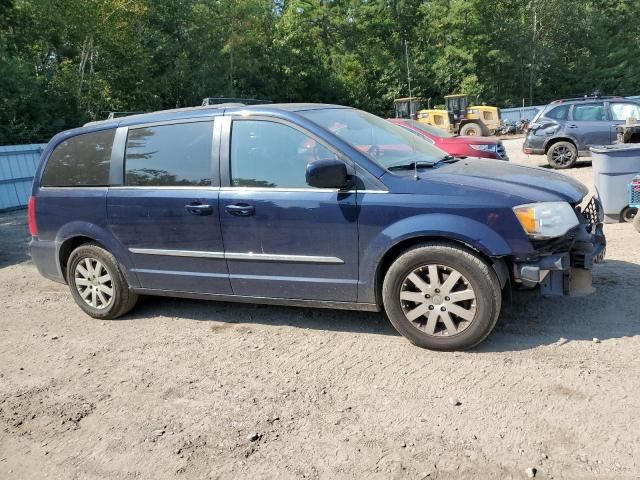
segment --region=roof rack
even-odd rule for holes
[[[252,98],[242,98],[220,97],[207,97],[203,99],[201,106],[208,106],[224,104],[254,105],[267,104],[273,103],[269,100],[254,99]]]

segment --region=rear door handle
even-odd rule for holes
[[[569,128],[578,128],[578,126],[574,124],[570,124],[566,126]]]
[[[255,208],[251,205],[244,203],[240,203],[236,204],[232,204],[225,206],[225,210],[230,214],[236,216],[241,216],[245,217],[247,216],[251,216],[255,214]]]
[[[199,202],[192,202],[184,207],[186,211],[190,214],[202,216],[209,215],[213,212],[213,208],[211,205],[203,204]]]

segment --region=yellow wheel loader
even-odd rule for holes
[[[446,109],[430,109],[421,109],[421,99],[416,97],[399,99],[395,100],[394,104],[397,118],[415,118],[418,122],[429,124],[454,134],[473,136],[486,136],[493,135],[500,125],[500,111],[498,107],[482,105],[469,105],[468,95],[449,95],[445,96]]]

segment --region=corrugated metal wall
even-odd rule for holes
[[[522,119],[528,119],[530,122],[534,117],[544,106],[532,106],[530,107],[504,108],[500,110],[502,120],[508,120],[514,122],[518,121]]]
[[[26,145],[0,146],[0,211],[10,209],[18,208],[26,206],[31,190],[31,184],[40,154],[46,144],[32,144]]]

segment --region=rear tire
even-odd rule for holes
[[[565,169],[573,167],[577,161],[578,155],[576,147],[570,142],[563,141],[552,144],[547,153],[547,158],[550,166],[555,169]]]
[[[498,319],[501,307],[501,290],[499,281],[491,266],[479,257],[459,247],[442,243],[428,242],[411,248],[398,257],[386,273],[383,284],[382,296],[385,310],[390,321],[397,331],[415,345],[427,349],[448,351],[469,349],[483,341],[492,331]]]
[[[482,130],[481,126],[477,124],[472,122],[473,123],[468,123],[463,126],[460,130],[460,135],[463,136],[482,136]]]
[[[131,290],[113,255],[96,243],[88,243],[82,245],[74,250],[69,257],[67,269],[67,279],[72,296],[81,309],[94,318],[103,319],[115,319],[129,312],[136,304],[138,296]]]

